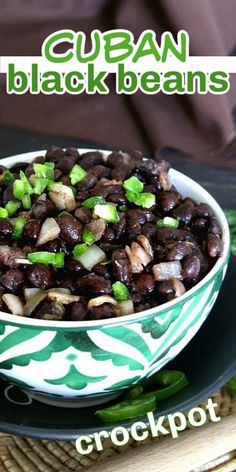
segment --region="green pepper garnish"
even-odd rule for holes
[[[94,208],[96,204],[103,204],[105,203],[105,199],[101,196],[92,196],[94,197],[90,197],[82,202],[82,207],[89,209],[93,209]]]
[[[118,302],[120,302],[128,300],[130,295],[129,292],[128,288],[122,282],[118,281],[113,284],[112,283],[112,288],[115,300]]]
[[[142,384],[145,390],[148,389],[155,397],[157,401],[162,400],[168,398],[184,388],[184,387],[188,385],[188,381],[185,374],[180,371],[162,370],[151,376],[149,379],[144,380]],[[154,390],[155,386],[160,386],[160,389]]]
[[[154,395],[150,394],[145,394],[134,400],[124,401],[112,406],[99,410],[97,410],[95,414],[98,416],[99,420],[103,423],[111,423],[128,419],[130,419],[145,415],[147,413],[155,410],[156,406],[156,400]]]
[[[77,164],[72,168],[72,169],[69,175],[71,182],[72,185],[76,185],[78,183],[86,177],[87,173],[82,167]]]

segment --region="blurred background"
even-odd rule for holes
[[[0,109],[0,147],[1,155],[14,154],[14,147],[17,142],[17,152],[36,149],[38,142],[43,143],[42,137],[48,136],[45,144],[65,140],[86,145],[94,144],[101,147],[121,149],[139,149],[150,155],[171,154],[173,160],[183,159],[217,165],[236,167],[235,123],[236,87],[232,76],[230,93],[217,96],[212,94],[183,96],[158,94],[150,96],[138,92],[132,96],[116,95],[112,76],[110,87],[113,91],[108,95],[67,95],[38,96],[27,94],[19,96],[6,94],[3,74],[1,78]],[[59,29],[68,28],[77,31],[81,30],[88,34],[95,28],[103,31],[114,28],[126,28],[132,31],[136,39],[144,29],[152,29],[157,33],[157,37],[164,31],[168,30],[174,33],[181,29],[187,30],[190,36],[190,55],[236,55],[236,33],[235,29],[236,7],[236,0],[40,0],[0,0],[0,55],[40,55],[42,42],[51,33]]]

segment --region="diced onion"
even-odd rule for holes
[[[180,279],[182,278],[181,273],[181,265],[179,261],[174,261],[170,262],[164,262],[154,265],[153,268],[152,268],[155,280],[159,281],[163,281],[168,280],[175,278],[176,279]]]
[[[129,300],[124,301],[117,304],[116,310],[117,316],[124,316],[135,313],[134,312],[134,308],[133,301],[129,299]]]
[[[78,302],[80,300],[80,296],[78,296],[61,292],[54,290],[50,290],[48,293],[48,299],[53,302],[65,304],[69,304],[74,302]]]
[[[57,183],[54,183],[52,189],[49,193],[49,196],[51,200],[56,206],[59,210],[65,210],[70,211],[75,210],[76,206],[76,202],[71,188],[65,185]]]
[[[89,309],[95,306],[95,307],[107,303],[117,306],[118,304],[115,300],[115,299],[108,295],[104,295],[97,297],[90,300],[88,304],[88,309]]]
[[[31,314],[35,309],[47,296],[47,292],[42,290],[41,290],[29,297],[24,307],[23,314],[24,312],[24,316],[30,316]]]
[[[44,222],[41,228],[36,244],[36,246],[42,245],[48,242],[49,241],[56,239],[60,233],[60,228],[55,219],[53,218],[47,218]]]
[[[176,298],[182,296],[186,291],[184,284],[179,280],[177,279],[173,279],[172,282],[173,287],[175,294],[175,296]]]
[[[160,174],[159,179],[161,186],[165,192],[171,189],[172,185],[171,179],[169,174],[166,172],[162,170],[161,170]]]
[[[24,308],[23,304],[21,300],[18,296],[11,294],[4,294],[2,297],[2,299],[5,303],[13,315],[22,316],[24,315]]]
[[[98,246],[94,244],[95,245],[88,246],[85,252],[79,256],[73,257],[82,264],[84,268],[85,268],[90,271],[94,266],[103,261],[106,259],[106,255]]]
[[[38,293],[42,290],[39,288],[25,288],[24,291],[24,296],[26,301],[31,297],[37,293]]]

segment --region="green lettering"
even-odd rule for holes
[[[177,93],[183,93],[185,90],[182,83],[183,81],[183,75],[179,72],[173,71],[169,71],[164,74],[163,81],[163,91],[170,94]],[[170,80],[165,80],[168,79]]]
[[[228,73],[221,71],[215,71],[210,74],[210,81],[213,83],[209,85],[209,90],[214,93],[218,94],[222,94],[228,92],[230,85],[229,79],[230,77]]]
[[[193,72],[189,71],[187,74],[187,91],[190,92],[194,93],[198,92],[202,93],[206,92],[206,75],[205,73],[201,71],[197,71]]]
[[[91,36],[92,48],[90,52],[85,54],[85,50],[86,36],[83,32],[78,33],[77,37],[76,50],[76,54],[77,60],[81,63],[85,63],[94,61],[96,59],[100,52],[100,46],[101,48],[100,40],[100,36],[98,31],[94,30],[93,32],[92,30]],[[82,48],[83,50],[83,55],[82,52]]]
[[[118,66],[117,81],[117,93],[122,94],[120,93],[125,93],[129,94],[134,93],[137,89],[137,75],[132,71],[125,71],[124,66],[124,64],[119,64]]]
[[[89,65],[88,63],[87,83],[87,93],[90,93],[95,94],[93,93],[108,94],[109,90],[104,81],[108,74],[108,72],[102,71],[95,75],[94,64],[90,63]]]
[[[133,45],[131,44],[132,40],[132,36],[131,32],[127,31],[128,32],[122,31],[111,31],[103,34],[103,38],[105,42],[104,47],[105,58],[106,62],[110,63],[114,63],[119,62],[124,60],[132,54],[133,50]],[[116,51],[118,54],[113,55]],[[113,40],[115,42],[112,44]]]
[[[161,43],[165,43],[162,46],[162,62],[166,62],[169,53],[174,56],[179,60],[182,62],[185,62],[187,57],[189,43],[189,39],[188,34],[187,32],[182,30],[183,31],[179,31],[177,43],[175,41],[172,34],[170,32],[166,32],[162,35],[162,39]]]
[[[153,55],[156,61],[160,61],[161,57],[159,52],[158,49],[159,49],[155,39],[155,34],[153,31],[143,32],[139,39],[136,45],[136,52],[133,57],[132,61],[135,63],[142,57],[149,55]]]
[[[157,72],[153,71],[151,72],[146,72],[141,75],[140,87],[143,92],[146,93],[152,94],[157,93],[160,89],[160,76]]]
[[[28,82],[28,77],[26,73],[22,71],[15,71],[15,65],[13,64],[9,64],[8,68],[7,81],[7,93],[9,94],[13,93],[20,94],[26,93],[29,87]]]
[[[39,93],[39,85],[38,68],[38,64],[32,64],[31,73],[31,83],[30,92],[33,93]]]
[[[66,42],[68,42],[73,44],[74,36],[74,32],[70,30],[61,30],[58,32],[53,33],[46,38],[43,43],[42,48],[42,55],[46,57],[47,60],[53,63],[62,63],[67,62],[73,58],[73,51],[69,51],[62,53],[56,53],[55,54],[54,49],[56,45]]]
[[[42,79],[41,88],[43,93],[49,94],[56,93],[60,93],[64,92],[64,91],[61,85],[61,76],[59,72],[53,71],[47,71],[49,72],[44,72],[42,75]]]
[[[84,79],[83,74],[77,71],[73,71],[68,73],[65,75],[65,83],[66,91],[70,92],[71,93],[79,93],[83,92],[84,88],[85,88],[84,83]]]

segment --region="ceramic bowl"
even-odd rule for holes
[[[174,184],[183,197],[189,196],[200,202],[208,203],[212,208],[222,227],[224,250],[222,255],[208,274],[194,287],[179,298],[153,308],[128,316],[106,320],[75,322],[38,320],[19,317],[0,312],[0,376],[21,387],[30,396],[40,401],[59,406],[84,406],[102,403],[113,398],[132,385],[161,369],[179,353],[195,335],[207,317],[216,299],[227,268],[230,242],[228,225],[222,209],[208,192],[196,182],[172,168],[170,174]],[[45,150],[1,159],[1,164],[9,168],[17,163],[30,162],[38,155],[44,154]],[[105,156],[110,153],[103,151]]]

